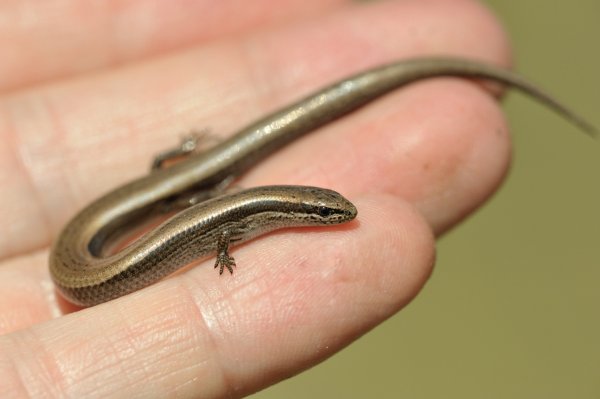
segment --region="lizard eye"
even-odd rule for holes
[[[317,210],[318,214],[322,217],[327,217],[331,215],[332,211],[330,208],[323,206],[319,206]]]

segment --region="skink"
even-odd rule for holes
[[[59,291],[69,301],[86,307],[110,300],[150,285],[198,258],[213,253],[218,254],[215,267],[231,269],[235,263],[227,251],[230,245],[248,240],[266,232],[284,227],[343,223],[356,217],[355,207],[339,194],[329,190],[312,187],[288,186],[259,187],[213,198],[215,192],[222,193],[223,187],[270,154],[297,138],[393,90],[415,81],[438,76],[453,76],[487,79],[517,88],[550,107],[593,137],[597,133],[594,127],[522,77],[501,68],[465,59],[439,58],[424,58],[396,62],[355,75],[325,88],[242,129],[231,137],[203,152],[192,154],[169,167],[159,168],[148,175],[116,189],[97,200],[81,211],[66,225],[53,246],[50,256],[50,273]],[[108,242],[161,208],[189,197],[210,199],[186,208],[122,250],[112,255],[105,254]]]

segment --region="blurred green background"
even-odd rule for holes
[[[512,91],[504,102],[514,136],[515,155],[511,172],[504,186],[490,202],[464,223],[439,241],[437,265],[433,277],[416,300],[401,312],[329,360],[310,370],[252,397],[258,399],[281,398],[365,398],[600,398],[600,203],[600,143],[592,141],[549,111]],[[600,0],[537,0],[515,1],[487,0],[488,4],[504,23],[513,40],[517,70],[543,86],[598,125],[600,120]]]

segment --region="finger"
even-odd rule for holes
[[[0,338],[0,350],[5,356],[0,371],[0,395],[5,392],[41,395],[51,388],[53,396],[92,397],[106,396],[127,397],[134,394],[140,397],[238,397],[251,393],[299,372],[329,356],[403,307],[414,297],[430,274],[434,256],[432,235],[427,225],[413,208],[388,196],[372,196],[355,200],[361,212],[354,225],[303,232],[299,229],[274,234],[237,249],[238,274],[219,277],[208,263],[132,295]]]
[[[0,268],[0,316],[0,335],[8,333],[61,315],[61,311],[57,304],[55,289],[47,270],[48,255],[47,251],[39,251],[35,253],[13,258],[4,262]]]
[[[505,119],[494,98],[481,88],[463,80],[443,78],[415,84],[394,93],[332,125],[302,139],[296,145],[284,148],[249,172],[241,184],[248,187],[273,184],[284,181],[290,184],[311,185],[329,187],[349,195],[367,192],[389,193],[409,201],[419,209],[436,233],[440,234],[455,224],[483,203],[499,186],[508,170],[511,152],[510,139]]]
[[[0,156],[2,178],[10,196],[3,199],[7,203],[0,208],[0,217],[8,228],[0,251],[5,257],[45,245],[70,216],[92,199],[118,184],[145,173],[151,154],[174,144],[174,135],[194,127],[210,126],[216,132],[230,132],[253,119],[327,83],[373,64],[411,55],[444,52],[502,61],[506,53],[502,34],[487,13],[476,3],[465,1],[449,4],[444,1],[406,1],[378,3],[349,9],[311,24],[305,23],[264,33],[242,42],[231,42],[109,74],[90,80],[81,80],[11,97],[2,107],[6,114],[4,132],[13,132],[6,141],[10,149]],[[413,34],[415,27],[437,33],[423,36],[416,46]],[[355,20],[372,21],[371,29],[357,29]],[[458,18],[447,19],[450,9]],[[369,57],[364,57],[365,49],[369,49]]]
[[[510,151],[509,141],[502,116],[492,98],[477,87],[459,81],[446,79],[416,85],[387,97],[379,103],[350,116],[334,126],[302,140],[295,146],[284,149],[253,170],[240,184],[249,187],[277,183],[314,185],[332,188],[351,198],[362,193],[385,193],[408,200],[419,209],[436,232],[440,233],[476,207],[497,187],[507,168]],[[47,255],[34,257],[24,256],[5,261],[0,270],[0,292],[12,292],[0,299],[0,331],[12,331],[57,316],[56,300],[47,272]]]
[[[40,2],[13,0],[0,2],[0,60],[0,90],[8,90],[95,69],[104,68],[170,51],[224,36],[229,36],[330,11],[347,2],[343,0],[281,0],[275,8],[270,0],[255,0],[250,7],[246,2],[231,0],[165,1],[157,0],[138,2],[127,1],[107,2],[101,1],[51,0]]]

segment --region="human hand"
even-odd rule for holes
[[[354,201],[359,211],[358,222],[338,228],[279,232],[232,250],[239,266],[235,275],[219,277],[209,259],[191,270],[129,296],[75,313],[57,298],[47,272],[47,247],[70,215],[107,190],[145,173],[153,154],[173,146],[181,133],[208,126],[214,134],[229,132],[338,78],[396,58],[445,53],[507,64],[508,52],[503,34],[489,14],[472,1],[403,1],[354,6],[338,1],[285,2],[275,9],[267,2],[244,9],[230,1],[176,7],[173,2],[137,3],[136,7],[94,10],[75,2],[61,9],[29,9],[15,16],[2,37],[5,56],[1,125],[0,182],[3,190],[1,219],[0,318],[1,339],[0,396],[96,396],[187,397],[240,396],[264,388],[323,360],[406,305],[416,295],[430,274],[434,256],[433,237],[454,225],[484,201],[504,177],[509,157],[508,137],[499,107],[487,93],[466,80],[436,79],[404,88],[290,145],[249,172],[239,184],[244,187],[268,184],[310,184],[334,189]],[[4,15],[12,15],[20,5],[6,3]]]

